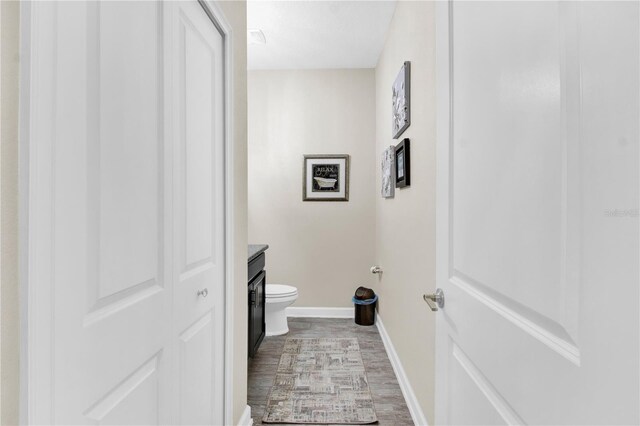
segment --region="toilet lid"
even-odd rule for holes
[[[270,298],[277,297],[283,297],[292,295],[297,293],[297,288],[292,286],[277,284],[266,284],[266,297]]]

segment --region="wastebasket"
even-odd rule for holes
[[[378,298],[375,294],[374,297],[370,299],[361,300],[356,298],[355,296],[351,299],[354,304],[355,312],[355,323],[359,325],[370,326],[375,324],[375,318],[376,312],[375,310]]]

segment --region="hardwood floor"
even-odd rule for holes
[[[293,318],[289,318],[290,332],[285,336],[266,337],[254,358],[249,360],[248,371],[248,403],[251,407],[254,424],[261,424],[268,393],[273,383],[285,340],[290,337],[306,338],[333,337],[357,337],[365,366],[379,424],[385,426],[413,425],[413,422],[377,329],[375,326],[359,326],[351,319]]]

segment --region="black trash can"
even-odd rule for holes
[[[375,309],[377,304],[378,296],[374,294],[374,298],[362,300],[356,298],[355,296],[351,299],[354,304],[355,312],[355,323],[359,325],[370,326],[375,324],[375,317],[376,313]]]

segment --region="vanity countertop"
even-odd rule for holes
[[[269,248],[269,245],[265,244],[249,244],[248,247],[248,261],[250,262],[258,256]]]

